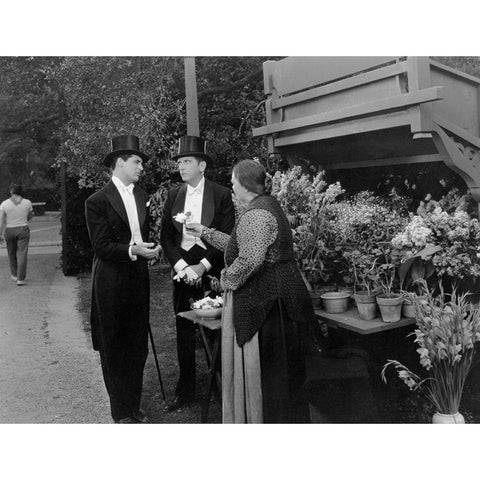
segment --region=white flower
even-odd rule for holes
[[[222,296],[216,296],[215,298],[207,297],[204,298],[192,303],[191,306],[195,309],[208,309],[219,308],[223,306],[223,300]]]
[[[174,218],[173,219],[179,223],[183,223],[182,224],[186,223],[186,222],[191,215],[191,212],[181,212],[172,217]]]

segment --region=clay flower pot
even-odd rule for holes
[[[348,308],[348,301],[350,297],[350,293],[343,291],[339,292],[328,292],[321,295],[326,312],[331,313],[341,313],[345,312]]]
[[[401,312],[402,317],[411,318],[415,318],[416,315],[414,307],[412,302],[409,297],[404,297],[404,302],[402,305],[402,314]],[[418,299],[419,298],[425,298],[424,294],[420,296],[416,295]]]
[[[404,303],[403,301],[401,312],[401,316],[408,318],[415,318],[415,310],[412,301],[408,298],[404,298]]]
[[[399,294],[395,294],[394,296],[388,297],[383,294],[379,294],[376,299],[378,305],[380,309],[381,315],[383,321],[389,323],[393,323],[399,321],[401,317],[402,305],[405,299]]]
[[[333,291],[337,288],[334,286],[326,286],[319,289],[309,291],[310,298],[311,298],[314,309],[321,309],[322,307],[322,302],[321,297],[324,293]]]
[[[372,294],[369,295],[365,292],[356,292],[354,296],[359,314],[360,318],[366,320],[370,320],[374,319],[377,315],[377,310],[376,295]]]

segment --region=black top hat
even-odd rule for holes
[[[177,154],[172,157],[173,160],[176,160],[182,157],[190,156],[199,157],[206,160],[211,160],[206,151],[206,141],[200,137],[194,136],[184,136],[179,139],[178,148]]]
[[[104,158],[103,162],[105,166],[110,167],[113,159],[124,154],[134,154],[139,156],[142,160],[144,162],[148,161],[148,156],[145,154],[139,151],[139,138],[134,135],[123,135],[112,138],[111,142],[112,146],[112,151]]]

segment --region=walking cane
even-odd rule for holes
[[[154,356],[159,381],[163,398],[164,402],[166,399],[164,389],[161,376],[158,360],[155,346],[152,331],[149,323],[149,333],[152,349]]]

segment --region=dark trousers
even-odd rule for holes
[[[28,248],[30,236],[30,231],[28,226],[23,226],[21,227],[10,227],[6,228],[5,237],[9,260],[10,265],[11,275],[18,278],[18,280],[25,280],[27,267]]]
[[[131,416],[140,409],[143,380],[143,373],[148,351],[147,343],[148,339],[144,332],[135,332],[136,336],[132,335],[127,339],[128,333],[124,332],[124,338],[122,342],[122,350],[118,350],[118,345],[110,345],[100,351],[101,366],[106,388],[110,398],[111,414],[114,421]]]
[[[99,350],[103,375],[110,402],[112,418],[116,421],[126,417],[131,417],[140,407],[143,379],[143,373],[148,353],[149,289],[148,269],[144,260],[140,258],[135,262],[112,265],[99,264],[95,269],[94,297],[99,315],[95,338],[95,345]],[[106,276],[102,271],[107,267],[115,270],[115,277]]]
[[[197,326],[192,322],[176,315],[177,351],[177,355],[180,373],[176,389],[176,395],[181,395],[194,396],[196,387],[195,358],[196,336]],[[191,310],[189,301],[203,299],[205,290],[209,288],[203,280],[199,287],[190,286],[182,282],[173,281],[173,302],[175,315],[179,312]],[[190,265],[198,263],[205,255],[205,250],[196,245],[188,251],[182,250],[182,256]]]

